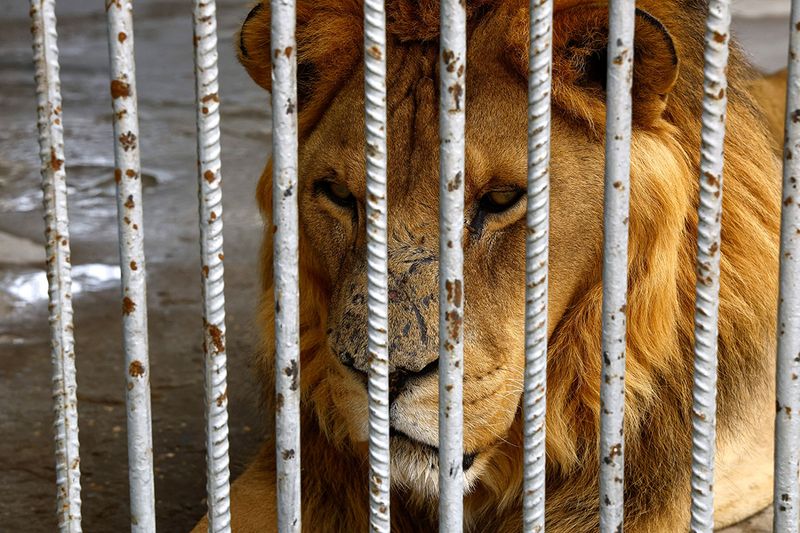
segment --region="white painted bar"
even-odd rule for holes
[[[43,197],[45,217],[46,258],[49,302],[49,320],[51,341],[52,383],[56,469],[56,508],[59,531],[63,533],[77,533],[81,531],[81,495],[77,400],[77,383],[74,346],[69,227],[59,68],[55,10],[55,0],[30,0],[37,101],[37,109]]]
[[[110,88],[113,111],[113,121],[121,277],[122,285],[121,304],[125,361],[131,527],[133,533],[149,533],[155,531],[155,508],[148,344],[146,282],[139,141],[132,10],[132,0],[120,0],[107,3],[108,33],[111,79]]]
[[[464,309],[463,256],[462,241],[464,221],[466,66],[466,5],[460,0],[441,0],[440,10],[441,30],[439,55],[440,75],[439,129],[440,137],[440,184],[439,343],[439,529],[441,533],[461,531],[463,520],[463,489],[464,485],[463,460],[463,327]]]
[[[607,92],[604,239],[602,333],[601,419],[600,432],[600,533],[615,533],[622,530],[624,517],[624,419],[625,389],[627,274],[630,184],[630,158],[632,115],[632,75],[634,50],[635,0],[610,0]]]
[[[276,453],[279,533],[301,532],[300,433],[299,271],[298,254],[298,160],[296,57],[297,48],[295,38],[296,12],[295,0],[271,0],[272,79],[273,201],[272,210],[274,257],[276,417]]]
[[[193,0],[195,82],[196,90],[199,213],[201,259],[201,278],[203,298],[203,315],[206,439],[208,531],[212,533],[227,533],[231,531],[228,423],[226,329],[225,320],[222,185],[220,131],[220,99],[219,95],[216,4],[215,0]]]
[[[701,533],[712,533],[714,529],[713,494],[716,429],[717,363],[720,257],[725,124],[727,101],[727,67],[731,17],[729,0],[710,0],[705,39],[705,56],[701,154],[699,185],[697,275],[695,313],[695,353],[692,426],[692,486],[691,531]]]

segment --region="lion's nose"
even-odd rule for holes
[[[421,369],[417,370],[406,368],[400,366],[396,367],[394,371],[390,373],[390,404],[404,391],[408,383],[438,372],[438,358]]]

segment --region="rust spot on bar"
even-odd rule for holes
[[[460,314],[457,311],[453,310],[448,312],[446,316],[448,324],[450,327],[449,335],[451,339],[456,340],[458,338],[463,320]]]
[[[142,377],[145,373],[145,369],[142,363],[138,360],[134,360],[129,367],[129,373],[131,377]]]
[[[132,178],[136,176],[136,172],[132,169],[127,169],[125,175]]]
[[[208,103],[209,101],[213,101],[218,103],[219,101],[218,93],[212,93],[203,97],[201,101],[204,103]]]
[[[461,307],[462,295],[462,284],[461,280],[446,280],[447,301],[453,305],[457,307]]]
[[[289,46],[290,47],[286,47],[284,51],[284,54],[286,58],[290,58],[293,50],[293,47]]]
[[[124,32],[119,32],[118,35],[118,40],[121,44],[122,43],[126,40],[127,36]]]
[[[62,167],[64,161],[56,156],[55,148],[51,148],[51,168],[55,171],[59,171]]]
[[[202,268],[203,277],[208,278],[209,272],[209,267],[206,265],[205,264]]]
[[[718,32],[714,31],[714,35],[713,36],[714,40],[718,43],[723,43],[727,40],[727,36],[726,34],[722,34]]]
[[[374,45],[370,47],[368,51],[371,57],[372,57],[376,60],[381,60],[382,56],[382,55],[381,51],[379,47],[375,45]]]
[[[707,179],[709,185],[713,187],[718,187],[720,183],[719,178],[713,174],[709,172],[705,172],[704,174]]]
[[[119,140],[125,152],[136,148],[136,135],[129,131],[127,133],[120,135]]]
[[[112,80],[110,84],[110,90],[112,98],[115,99],[130,96],[130,85],[127,83],[120,80]]]
[[[213,324],[209,324],[208,327],[209,335],[211,336],[212,342],[217,353],[221,353],[225,351],[225,348],[223,338],[223,334],[220,328]]]
[[[296,360],[292,360],[289,367],[284,368],[284,372],[287,376],[292,378],[292,382],[290,387],[292,391],[296,391],[298,388],[298,382],[299,370],[298,365]]]
[[[216,403],[218,407],[222,407],[223,404],[227,398],[227,388],[223,393],[218,396],[216,400]]]
[[[124,315],[129,315],[135,310],[136,306],[135,302],[127,296],[123,298],[122,305],[122,310]]]
[[[215,177],[214,173],[210,170],[206,170],[203,175],[204,179],[209,183],[211,183],[214,181]]]
[[[461,111],[461,98],[463,95],[463,86],[457,82],[447,89],[452,96],[455,100],[455,109],[450,111]]]
[[[459,170],[455,175],[453,180],[447,182],[447,186],[449,193],[459,189],[462,184],[462,174]]]
[[[136,262],[137,261],[130,261],[130,269],[134,271],[138,270],[138,266]]]
[[[124,204],[125,207],[129,209],[133,209],[135,206],[134,200],[132,195],[129,195],[125,203]]]
[[[118,168],[114,170],[114,179],[116,183],[120,183],[121,182],[122,174],[121,170]]]

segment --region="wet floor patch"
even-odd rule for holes
[[[116,197],[116,186],[114,176],[114,166],[106,162],[87,162],[66,165],[69,205],[70,209],[78,209],[84,212],[90,212],[96,217],[107,217],[116,215],[116,205],[113,199]],[[10,163],[0,161],[0,175],[10,176],[0,183],[0,212],[27,212],[41,209],[42,201],[41,184],[38,178],[23,175],[23,167],[18,168]],[[141,172],[142,188],[146,191],[167,180],[165,173],[148,169]]]
[[[36,305],[48,299],[48,287],[47,274],[42,270],[13,269],[0,273],[0,290],[10,297],[11,304],[15,306]],[[85,292],[105,290],[119,284],[120,276],[120,267],[116,265],[98,264],[73,265],[71,289],[74,297]]]

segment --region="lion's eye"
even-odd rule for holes
[[[515,205],[523,198],[525,191],[521,189],[500,189],[491,191],[481,197],[480,202],[481,209],[489,213],[500,213],[509,209]]]
[[[355,198],[347,187],[339,182],[328,179],[324,179],[316,182],[315,187],[318,193],[324,194],[326,197],[334,203],[340,206],[349,208],[353,206],[355,202]]]

